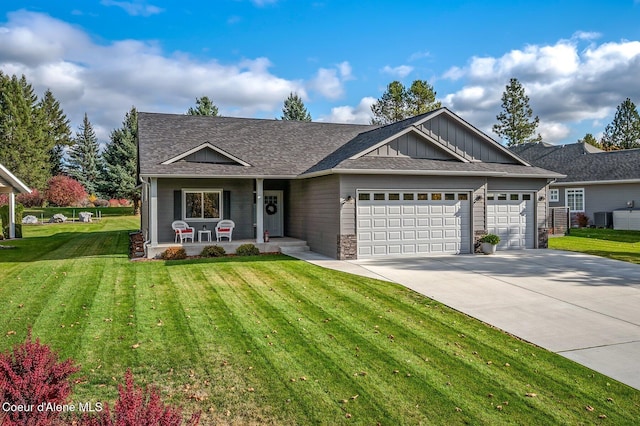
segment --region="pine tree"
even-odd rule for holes
[[[50,90],[47,90],[43,98],[38,105],[43,115],[45,128],[44,131],[45,145],[51,147],[49,151],[50,175],[54,176],[63,173],[63,159],[65,148],[72,144],[72,134],[68,119],[62,110],[59,103],[55,98]]]
[[[602,149],[602,146],[599,141],[595,138],[593,134],[587,132],[583,138],[578,140],[579,143],[584,143],[589,144],[597,148]]]
[[[499,136],[507,141],[507,145],[510,146],[533,142],[538,142],[542,139],[540,135],[535,135],[539,120],[537,116],[533,117],[533,112],[529,104],[529,98],[525,93],[524,88],[516,78],[511,78],[502,97],[502,111],[497,116],[498,124],[493,125],[493,131]]]
[[[206,95],[201,98],[196,98],[196,108],[190,107],[186,114],[189,115],[212,116],[218,116],[219,114],[218,108]]]
[[[605,129],[601,142],[602,146],[606,150],[627,149],[640,148],[640,116],[635,105],[630,98],[628,98],[618,106],[613,121]]]
[[[112,131],[110,137],[110,142],[106,147],[103,154],[104,166],[104,181],[103,192],[111,198],[124,198],[133,200],[135,209],[139,208],[139,201],[140,197],[139,192],[136,188],[137,162],[137,110],[133,106],[130,111],[126,114],[121,128]]]
[[[47,180],[50,176],[50,169],[48,163],[48,154],[50,147],[46,145],[43,133],[43,120],[42,115],[37,105],[37,97],[34,93],[32,87],[23,75],[19,80],[16,76],[8,77],[0,72],[0,163],[8,165],[17,176],[32,188],[44,189]]]
[[[74,143],[69,152],[68,174],[82,184],[88,194],[98,194],[101,187],[101,182],[102,160],[100,156],[98,140],[86,113],[85,112],[83,123],[76,134]]]
[[[384,125],[392,123],[437,109],[441,107],[441,103],[436,100],[436,93],[431,85],[425,80],[415,80],[408,90],[404,85],[398,81],[391,82],[382,96],[370,107],[374,116],[371,120],[371,124],[375,124]]]
[[[283,114],[281,117],[282,120],[298,121],[311,122],[312,120],[311,116],[304,104],[302,99],[297,94],[292,92],[284,102],[284,105],[282,110]]]

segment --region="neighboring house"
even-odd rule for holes
[[[9,239],[15,238],[16,234],[15,219],[15,195],[21,193],[29,193],[32,191],[6,168],[0,163],[0,194],[8,194],[9,206],[9,224],[2,223],[3,230],[8,224],[9,230]],[[2,234],[1,230],[0,234]]]
[[[209,230],[221,219],[235,220],[234,239],[249,239],[262,244],[265,230],[273,237],[285,236],[305,240],[313,251],[338,259],[364,258],[389,255],[473,253],[477,238],[487,232],[501,234],[501,248],[527,248],[546,247],[547,183],[563,175],[530,165],[447,109],[440,109],[386,126],[361,125],[143,113],[138,114],[139,177],[142,183],[142,210],[141,227],[150,249],[175,241],[171,221],[184,220],[199,231],[205,224]]]
[[[534,165],[566,175],[566,178],[560,178],[550,184],[549,201],[550,207],[567,206],[576,225],[575,216],[581,212],[588,217],[590,225],[612,226],[611,220],[613,215],[599,214],[595,213],[610,213],[617,210],[640,207],[640,149],[612,151],[603,151],[591,145],[580,142],[566,145],[553,145],[542,143],[525,144],[510,148],[518,155]]]

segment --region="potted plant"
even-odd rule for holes
[[[482,249],[483,253],[488,254],[495,254],[497,247],[497,245],[500,241],[500,236],[493,234],[486,234],[478,240],[482,243]]]

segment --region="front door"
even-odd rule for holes
[[[283,220],[283,191],[278,191],[264,190],[264,207],[263,205],[264,212],[263,216],[264,220],[264,230],[269,232],[270,237],[284,237]]]

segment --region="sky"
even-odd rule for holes
[[[501,110],[501,97],[511,77],[522,82],[534,113],[540,118],[539,130],[545,142],[559,144],[575,142],[589,132],[599,137],[626,97],[640,105],[640,0],[437,1],[249,0],[171,1],[155,0],[5,0],[0,3],[0,72],[26,76],[40,97],[49,88],[62,105],[75,134],[86,112],[101,142],[105,142],[132,106],[147,112],[185,113],[198,97],[208,96],[225,116],[280,119],[284,100],[293,91],[301,96],[314,121],[349,123],[370,123],[371,105],[394,79],[408,86],[417,78],[430,82],[442,104],[496,140],[491,128]]]

